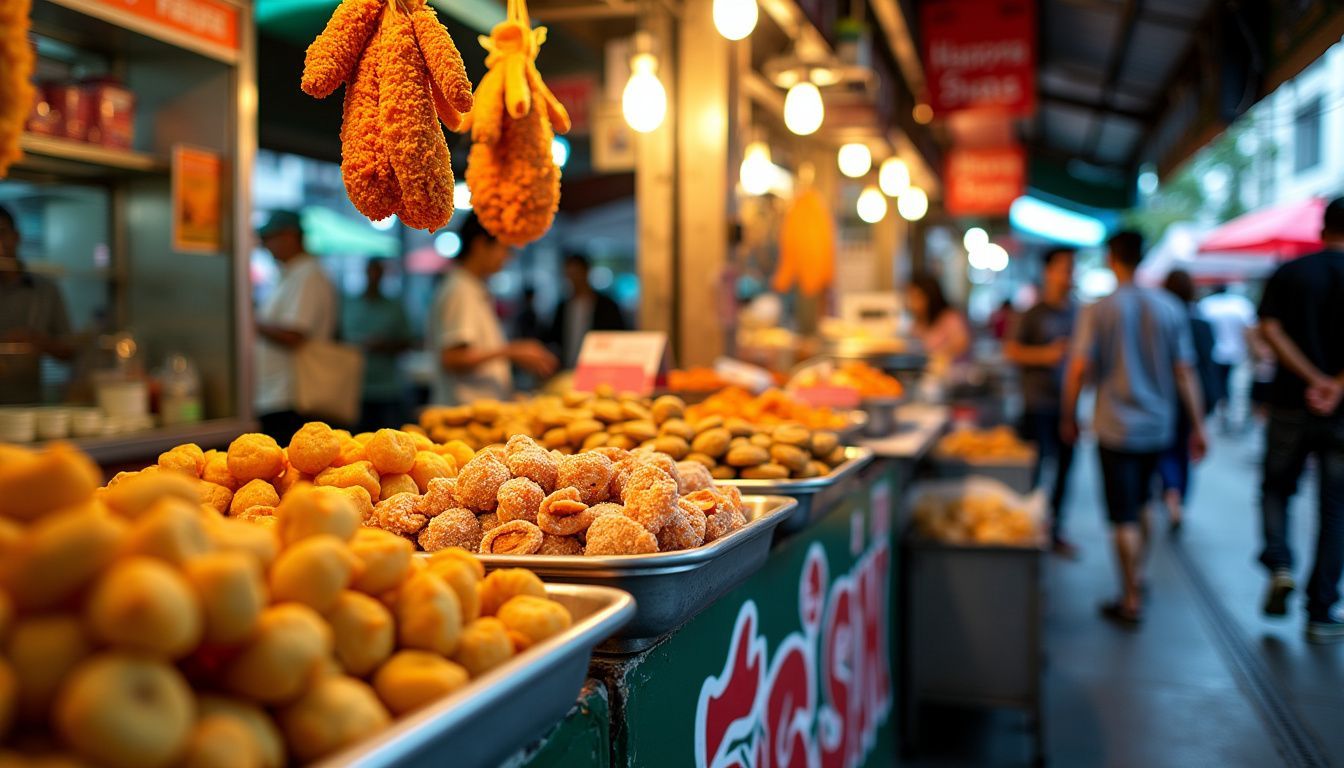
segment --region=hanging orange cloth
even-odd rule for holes
[[[473,141],[466,172],[474,210],[485,229],[507,245],[520,246],[538,239],[549,229],[558,206],[560,173],[550,150],[555,132],[566,133],[571,125],[566,111],[544,83],[534,62],[546,37],[546,27],[531,28],[525,0],[509,0],[506,20],[495,27],[489,37],[480,37],[480,43],[487,51],[487,70],[477,87],[474,106],[459,130],[471,130]]]
[[[374,221],[395,214],[409,227],[433,231],[447,224],[454,211],[451,157],[439,122],[456,129],[473,106],[471,87],[460,55],[448,33],[424,0],[342,0],[326,27],[307,50],[301,86],[305,92],[322,99],[346,82],[342,131],[342,174],[349,197],[359,211]]]
[[[28,39],[30,0],[0,0],[0,178],[7,176],[10,165],[21,158],[20,140],[34,100],[34,91],[30,80],[33,72],[34,54],[32,46]]]
[[[797,285],[805,296],[818,296],[833,283],[835,267],[835,235],[834,226],[826,201],[815,188],[807,187],[797,194],[782,219],[779,236],[779,263],[772,281],[772,288],[782,294]]]

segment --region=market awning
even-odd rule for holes
[[[1326,202],[1323,198],[1311,198],[1301,201],[1262,209],[1242,215],[1216,228],[1205,237],[1198,248],[1201,253],[1235,253],[1271,255],[1284,260],[1293,258],[1318,250],[1322,247],[1321,232]]]

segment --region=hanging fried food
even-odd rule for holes
[[[798,194],[786,212],[780,226],[779,247],[779,264],[772,281],[772,289],[783,294],[797,285],[805,296],[817,296],[830,285],[834,278],[835,248],[834,226],[828,208],[827,202],[815,188],[807,188]]]
[[[473,207],[483,226],[502,242],[519,247],[537,239],[549,229],[558,206],[560,172],[551,154],[554,132],[566,133],[571,125],[567,112],[543,82],[534,62],[546,37],[546,27],[531,28],[525,0],[509,0],[507,19],[494,27],[490,36],[479,40],[488,53],[486,63],[489,70],[477,88],[475,105],[462,130],[470,127],[474,141],[468,161],[467,184],[472,191]]]
[[[332,15],[323,31],[307,49],[301,86],[305,92],[317,98],[326,98],[344,81],[349,80],[378,25],[384,5],[383,0],[343,0]]]
[[[19,144],[27,117],[33,103],[33,87],[30,81],[34,63],[34,49],[28,38],[30,0],[10,0],[0,4],[0,178],[6,177],[10,164],[21,158],[22,154]]]

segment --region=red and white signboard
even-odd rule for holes
[[[662,332],[589,332],[584,338],[576,365],[573,387],[579,391],[593,391],[600,385],[609,385],[619,392],[632,392],[642,395],[651,394],[665,354],[667,338]]]
[[[596,78],[589,75],[573,75],[548,79],[547,86],[565,108],[571,120],[571,127],[568,135],[575,136],[589,135],[592,127],[592,108],[597,88]]]
[[[1014,200],[1024,193],[1026,178],[1026,154],[1020,146],[950,150],[947,156],[945,174],[945,206],[948,213],[955,216],[975,215],[993,216],[1006,214]]]
[[[239,11],[237,7],[221,0],[98,0],[106,7],[132,14],[149,24],[172,33],[183,36],[197,42],[237,52],[240,46]]]
[[[964,110],[989,110],[1010,115],[1029,115],[1035,110],[1036,0],[931,0],[923,4],[922,25],[925,67],[929,91],[929,102],[936,116]]]

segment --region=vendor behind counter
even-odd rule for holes
[[[69,341],[70,322],[59,288],[52,280],[28,271],[19,257],[20,239],[15,216],[8,210],[0,206],[0,405],[38,404],[42,401],[41,380],[41,360],[45,356],[68,361],[75,351]]]

